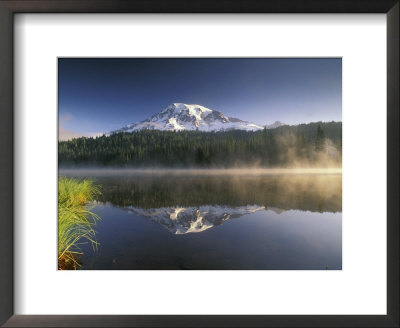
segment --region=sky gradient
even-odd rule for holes
[[[118,129],[129,123],[138,122],[157,113],[170,104],[176,102],[202,105],[211,109],[218,110],[231,117],[235,117],[262,125],[280,121],[290,125],[320,121],[342,121],[342,62],[340,58],[308,59],[239,58],[231,59],[207,59],[117,58],[60,58],[58,64],[59,139],[68,139],[72,137],[97,135]]]

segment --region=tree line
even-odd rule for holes
[[[319,122],[294,126],[284,126],[270,130],[252,131],[235,130],[214,132],[142,130],[129,133],[123,132],[95,138],[89,138],[83,137],[59,142],[58,153],[59,166],[119,166],[142,167],[230,167],[258,165],[264,167],[282,166],[300,163],[311,165],[316,164],[323,159],[340,166],[341,160],[341,122],[333,122],[325,123]]]

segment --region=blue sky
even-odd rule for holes
[[[96,135],[116,129],[130,123],[140,121],[160,111],[168,105],[174,102],[202,105],[211,109],[218,110],[227,115],[263,125],[279,120],[287,124],[295,124],[319,121],[342,121],[342,64],[340,58],[307,59],[239,58],[222,59],[178,58],[60,58],[58,64],[58,95],[60,139],[86,135]]]

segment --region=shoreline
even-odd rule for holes
[[[216,175],[285,175],[342,175],[342,168],[256,168],[224,169],[171,169],[167,168],[163,169],[154,169],[114,168],[62,168],[58,170],[58,175],[94,175],[155,175]]]

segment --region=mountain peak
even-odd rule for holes
[[[175,131],[191,130],[206,131],[246,130],[249,131],[254,131],[263,129],[263,126],[250,122],[244,121],[240,119],[226,116],[220,111],[210,109],[201,105],[195,104],[188,104],[176,102],[169,105],[149,118],[137,123],[133,123],[126,126],[119,130],[111,132],[112,133],[136,131],[146,129],[152,130]],[[278,124],[277,126],[284,125],[280,122],[276,122],[272,125]]]
[[[282,126],[287,125],[285,124],[280,121],[275,121],[275,122],[269,125],[264,126],[268,129],[272,129]]]

